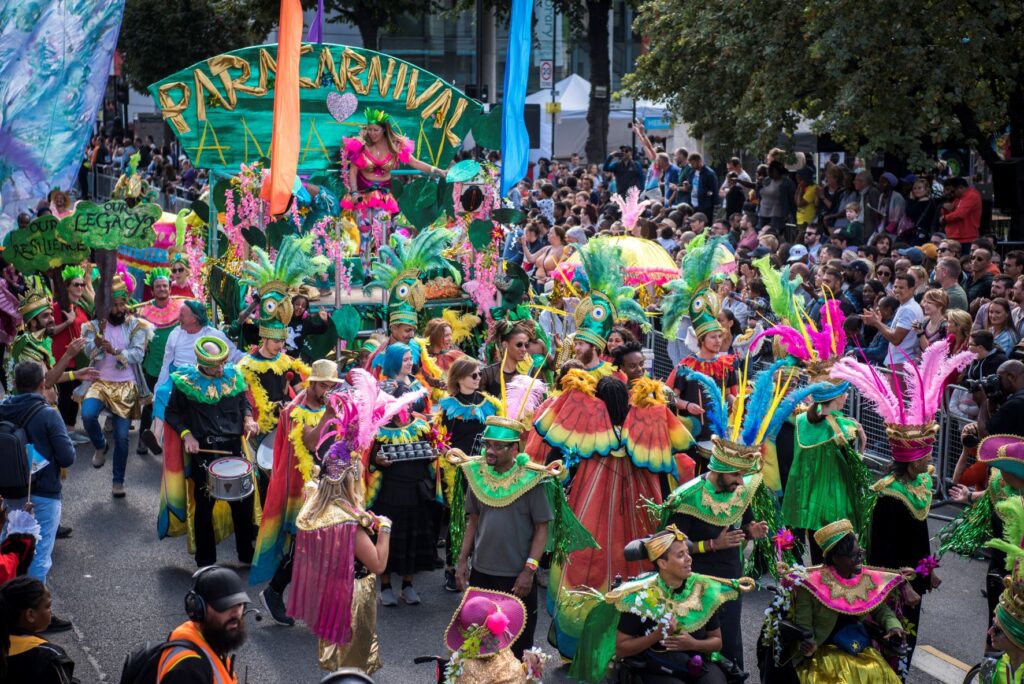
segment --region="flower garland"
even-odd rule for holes
[[[289,433],[289,440],[295,454],[296,460],[295,467],[302,477],[304,484],[312,479],[312,474],[314,460],[312,454],[303,443],[303,429],[310,427],[317,427],[324,413],[322,408],[317,410],[308,409],[302,406],[295,406],[290,416],[295,424]]]
[[[189,230],[185,232],[184,245],[188,266],[193,276],[190,284],[196,299],[203,302],[207,298],[206,285],[209,265],[205,263],[205,243],[203,237],[196,231]]]
[[[792,609],[792,598],[794,590],[803,584],[807,577],[807,569],[802,565],[796,564],[789,567],[787,573],[781,575],[776,595],[769,606],[764,612],[766,619],[762,633],[761,641],[764,646],[772,648],[775,663],[779,664],[782,654],[780,621],[788,617]]]
[[[494,322],[490,310],[498,304],[498,291],[494,281],[498,271],[498,260],[494,258],[494,254],[487,252],[463,252],[459,257],[465,273],[473,272],[473,278],[465,283],[463,287],[477,306],[489,325]]]
[[[303,380],[308,377],[311,371],[307,365],[282,353],[276,359],[270,360],[258,359],[251,355],[244,358],[237,366],[248,384],[254,406],[259,416],[257,424],[261,434],[269,433],[277,424],[278,418],[274,411],[274,407],[266,390],[259,381],[257,374],[270,370],[279,376],[290,370],[296,371]]]

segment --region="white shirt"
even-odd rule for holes
[[[912,327],[915,321],[924,321],[923,310],[913,297],[910,300],[900,306],[897,310],[891,327],[895,330],[904,329],[908,331],[899,345],[889,344],[889,353],[892,363],[897,364],[905,363],[909,360],[916,360],[919,349],[918,336]],[[891,362],[887,356],[886,363]]]
[[[219,338],[228,345],[229,355],[229,360],[233,362],[241,358],[242,354],[223,332],[209,325],[202,328],[197,333],[188,333],[181,326],[175,327],[168,337],[157,386],[161,385],[168,379],[171,365],[177,368],[188,365],[195,365],[197,361],[194,346],[199,337],[208,336]]]

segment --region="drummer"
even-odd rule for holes
[[[242,456],[242,438],[253,435],[259,430],[247,398],[245,380],[228,361],[229,349],[225,342],[216,337],[203,336],[194,344],[198,367],[187,366],[171,374],[173,387],[165,414],[166,424],[180,436],[184,453],[191,456],[190,467],[186,456],[185,474],[194,482],[194,519],[195,557],[198,568],[217,562],[213,518],[217,499],[211,494],[212,483],[208,483],[208,466],[216,459]],[[238,560],[244,564],[252,563],[254,535],[254,498],[249,496],[240,500],[229,501],[232,522],[234,527]]]
[[[295,621],[286,614],[283,593],[291,581],[296,521],[303,502],[303,486],[313,478],[315,451],[324,419],[334,417],[325,408],[327,394],[342,382],[338,375],[337,363],[322,358],[313,363],[307,389],[303,391],[282,411],[272,450],[273,460],[268,491],[263,507],[263,514],[256,545],[256,551],[249,579],[252,586],[269,580],[269,586],[260,593],[261,600],[275,623],[291,626]],[[257,461],[264,467],[262,449]]]

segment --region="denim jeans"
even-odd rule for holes
[[[113,421],[114,450],[113,459],[113,483],[124,483],[129,446],[129,435],[130,419],[111,414]],[[90,440],[94,447],[101,449],[105,447],[106,443],[103,430],[99,422],[99,417],[105,406],[99,398],[88,398],[82,402],[82,420]]]
[[[34,516],[40,525],[41,531],[41,538],[37,543],[34,558],[27,572],[28,576],[35,578],[45,583],[48,572],[52,565],[52,553],[61,516],[62,504],[61,499],[54,499],[41,496],[32,496],[32,502],[34,506]],[[26,499],[9,499],[5,501],[10,511],[19,510],[24,506]],[[4,537],[7,533],[5,528]]]

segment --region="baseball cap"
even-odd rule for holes
[[[936,259],[938,254],[938,246],[932,242],[928,242],[920,246],[920,250],[924,253],[924,255],[930,259]]]
[[[787,263],[792,263],[808,256],[808,250],[806,246],[801,244],[795,244],[791,246]]]
[[[242,603],[247,604],[251,602],[246,592],[245,585],[237,574],[232,569],[215,566],[207,570],[200,572],[195,580],[195,593],[202,597],[207,605],[220,612],[226,611],[235,606]]]
[[[768,248],[763,246],[759,246],[752,251],[750,255],[753,258],[759,258],[770,253],[772,251]]]
[[[856,259],[843,266],[847,269],[857,270],[866,276],[870,271],[870,267],[863,259]]]
[[[898,254],[910,260],[913,265],[919,265],[923,263],[925,254],[919,247],[910,247],[909,248],[899,249]]]

